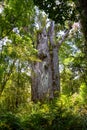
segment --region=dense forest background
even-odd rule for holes
[[[86,0],[41,0],[43,1],[35,0],[0,0],[0,130],[87,130],[87,4]]]

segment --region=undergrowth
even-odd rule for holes
[[[49,103],[50,102],[46,102],[42,104],[39,102],[35,104],[32,102],[31,102],[28,104],[24,104],[18,108],[18,109],[13,112],[9,111],[9,112],[5,110],[4,112],[2,111],[0,111],[0,130],[87,130],[87,107],[85,103],[85,105],[81,103],[80,98],[79,100],[78,94],[75,94],[69,97],[65,96],[66,95],[62,95],[61,94],[60,99],[55,99]]]

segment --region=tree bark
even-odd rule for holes
[[[36,47],[38,51],[38,56],[41,61],[42,62],[37,62],[32,65],[33,70],[32,77],[32,84],[31,88],[32,92],[31,94],[32,96],[32,100],[35,102],[40,101],[44,101],[42,100],[47,99],[49,100],[59,96],[60,88],[60,81],[59,64],[59,49],[61,45],[67,36],[68,36],[69,32],[70,29],[65,32],[65,34],[59,42],[57,44],[56,41],[53,39],[55,39],[54,24],[54,22],[52,21],[50,26],[48,30],[48,32],[47,33],[45,28],[38,34],[37,39],[37,45]]]
[[[50,99],[53,98],[52,82],[52,76],[51,63],[50,54],[49,52],[48,39],[47,33],[45,27],[42,31],[42,32],[39,33],[37,39],[37,47],[36,47],[38,51],[38,56],[41,61],[42,62],[37,62],[34,64],[33,65],[32,83],[31,89],[32,91],[32,100],[36,102],[37,101],[41,101],[45,99],[46,98]]]
[[[59,47],[56,43],[54,39],[55,37],[54,26],[54,22],[52,21],[50,26],[49,29],[48,33],[50,45],[51,47],[51,59],[52,73],[52,84],[54,97],[59,95],[60,89],[60,81],[59,66],[59,58],[58,54],[59,50]]]

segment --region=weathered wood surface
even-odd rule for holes
[[[41,33],[39,33],[37,39],[38,37],[37,44],[38,56],[41,61],[42,62],[36,62],[34,65],[33,70],[32,89],[32,99],[33,101],[42,100],[45,98],[50,97],[48,98],[53,98],[52,82],[52,75],[51,64],[50,53],[48,43],[48,38],[47,34],[46,29],[43,29]]]
[[[45,28],[38,34],[37,39],[37,44],[36,48],[38,51],[38,56],[41,61],[42,62],[37,62],[34,64],[33,65],[32,83],[31,90],[32,88],[32,100],[35,101],[41,101],[45,99],[47,99],[49,100],[55,97],[56,96],[58,96],[60,91],[60,82],[59,65],[59,49],[61,45],[65,39],[68,35],[71,28],[71,26],[70,26],[68,31],[67,29],[64,35],[58,43],[56,43],[55,39],[54,22],[52,21],[48,30],[48,33]]]

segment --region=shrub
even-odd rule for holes
[[[18,117],[13,114],[9,112],[10,113],[1,114],[0,117],[0,130],[23,130],[21,125],[20,120]]]
[[[80,99],[82,103],[83,104],[87,104],[87,87],[86,83],[82,83],[82,85],[80,87]]]

